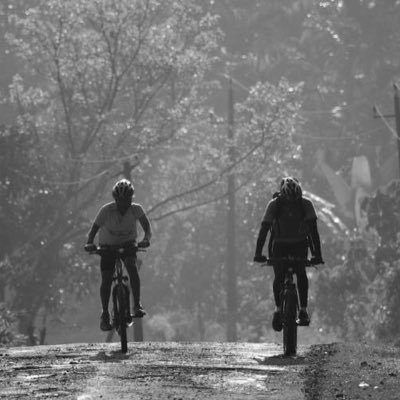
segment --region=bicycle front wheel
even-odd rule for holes
[[[283,312],[283,343],[284,355],[287,356],[295,355],[297,351],[297,320],[296,322],[297,314],[297,293],[293,290],[287,290],[284,295]]]
[[[116,312],[117,310],[116,326],[115,327],[120,337],[121,349],[122,353],[127,353],[127,322],[126,318],[127,314],[127,301],[126,295],[127,297],[126,289],[123,284],[119,284],[116,288]]]

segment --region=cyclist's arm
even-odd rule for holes
[[[307,222],[312,243],[312,246],[310,246],[313,252],[313,256],[317,258],[322,259],[322,255],[321,248],[320,238],[317,226],[317,221],[316,219],[312,219],[308,221]]]
[[[269,231],[271,227],[271,223],[269,222],[264,221],[261,223],[261,227],[258,235],[256,247],[255,256],[260,256],[262,255],[262,251],[267,237],[268,231]]]
[[[270,231],[272,225],[272,221],[273,221],[276,215],[276,197],[275,199],[270,200],[266,207],[262,221],[260,230],[258,236],[256,247],[255,257],[258,257],[262,255],[263,248],[267,237],[268,231]]]
[[[143,214],[139,219],[139,221],[143,229],[144,233],[144,240],[148,241],[150,242],[152,235],[152,231],[150,222],[146,214]]]
[[[89,232],[88,233],[87,240],[87,244],[92,244],[94,241],[95,237],[97,233],[100,228],[100,226],[95,223],[94,222]]]

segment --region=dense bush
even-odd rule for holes
[[[22,335],[17,332],[16,322],[17,320],[16,315],[10,311],[7,307],[5,303],[0,303],[0,346],[13,346],[20,345],[25,343],[26,338]]]

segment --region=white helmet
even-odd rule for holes
[[[126,179],[121,179],[115,184],[112,190],[112,194],[115,200],[116,199],[120,199],[132,197],[134,193],[134,188],[130,181]]]

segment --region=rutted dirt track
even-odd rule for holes
[[[398,349],[377,349],[360,345],[346,346],[338,344],[316,346],[312,348],[301,347],[296,358],[281,358],[281,347],[273,344],[221,343],[145,343],[129,343],[129,352],[125,355],[120,354],[118,344],[85,344],[44,346],[0,349],[0,399],[35,399],[39,398],[88,400],[95,399],[242,399],[283,399],[288,400],[307,399],[400,399],[397,373],[400,369]]]
[[[88,344],[48,346],[3,349],[1,353],[1,376],[0,397],[8,399],[32,398],[101,399],[265,399],[267,394],[269,399],[302,399],[302,380],[299,374],[305,367],[304,359],[301,355],[295,359],[285,359],[275,356],[281,352],[281,346],[256,344],[184,343],[130,343],[128,354],[122,355],[117,344]]]

